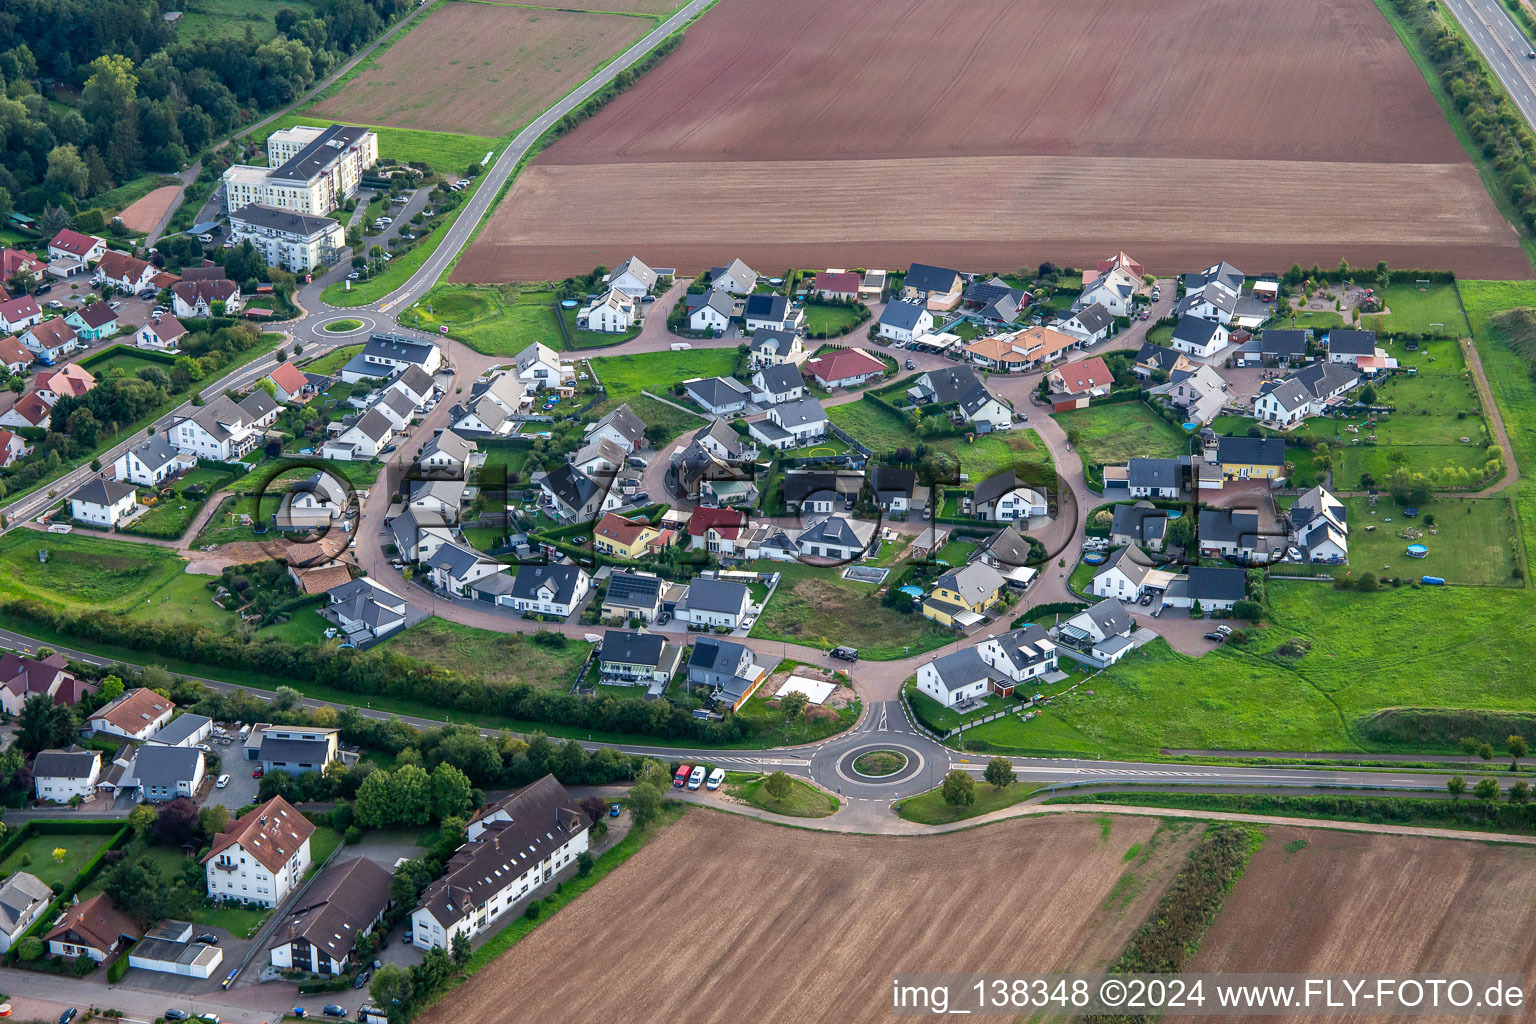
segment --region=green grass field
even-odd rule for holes
[[[1115,404],[1096,405],[1053,415],[1086,464],[1112,465],[1123,463],[1133,456],[1170,458],[1189,453],[1189,439],[1177,428],[1163,420],[1140,402],[1124,402]]]
[[[783,800],[776,800],[769,796],[764,786],[767,776],[747,776],[741,773],[728,773],[724,788],[727,793],[752,806],[783,815],[808,818],[825,817],[835,812],[839,802],[837,798],[802,780],[791,777],[791,790]]]
[[[175,33],[179,42],[206,42],[215,40],[243,38],[248,30],[258,42],[272,39],[276,33],[274,15],[279,6],[263,0],[186,0],[182,7],[183,19]],[[306,0],[283,0],[282,5],[295,10],[307,18],[314,13],[313,5]]]
[[[334,375],[348,362],[363,350],[364,346],[360,344],[344,346],[334,350],[321,357],[303,365],[302,370],[319,374]]]
[[[1460,337],[1471,333],[1455,283],[1431,284],[1422,290],[1413,282],[1395,282],[1380,294],[1386,304],[1388,313],[1362,316],[1360,327],[1386,332],[1440,333]]]
[[[736,364],[737,351],[733,348],[659,352],[630,355],[596,357],[591,360],[593,371],[606,388],[609,399],[629,400],[644,390],[678,401],[670,392],[673,385],[688,379],[730,375]]]
[[[561,692],[569,689],[589,650],[589,645],[579,639],[567,639],[563,647],[548,648],[532,640],[532,634],[493,632],[433,618],[385,640],[382,646],[397,653],[418,658],[472,675],[482,675],[494,681],[519,681]]]
[[[955,539],[948,542],[938,553],[936,558],[943,561],[952,566],[964,565],[979,546],[978,542]]]
[[[941,788],[936,788],[899,802],[896,806],[897,813],[905,819],[926,824],[945,824],[974,817],[1012,806],[1026,799],[1042,787],[1032,784],[1016,782],[1001,788],[993,786],[976,777],[975,798],[973,803],[963,806],[952,806],[943,800]]]
[[[1420,508],[1418,517],[1408,519],[1394,503],[1379,503],[1373,516],[1365,498],[1344,499],[1348,511],[1350,566],[1356,573],[1371,572],[1379,576],[1439,576],[1452,583],[1510,586],[1523,585],[1512,575],[1519,558],[1514,515],[1509,499],[1503,494],[1481,499],[1437,497]],[[1421,559],[1407,557],[1406,547],[1414,542],[1429,547],[1429,555]],[[1435,526],[1427,527],[1424,516],[1434,516]]]
[[[1054,483],[1054,475],[1049,454],[1032,429],[1023,428],[977,436],[970,444],[962,437],[925,441],[930,447],[954,454],[960,464],[960,472],[967,474],[973,483],[985,479],[1006,468],[1027,468],[1028,472],[1049,472]],[[897,413],[873,402],[858,400],[827,407],[828,419],[880,454],[919,443],[907,420]]]
[[[28,838],[0,864],[0,872],[7,877],[19,870],[28,871],[50,886],[71,884],[89,861],[111,840],[111,835],[73,834],[61,834],[42,832]],[[62,848],[65,852],[61,860],[55,860],[53,851]]]
[[[749,634],[754,637],[808,645],[825,650],[844,644],[859,648],[861,658],[868,660],[894,660],[936,649],[953,639],[953,634],[927,619],[886,608],[876,600],[872,586],[844,579],[833,570],[796,563],[763,562],[754,564],[761,571],[780,571],[784,576],[768,605]]]
[[[50,534],[28,529],[17,529],[0,537],[0,589],[10,595],[27,597],[70,609],[93,608],[114,611],[127,610],[149,593],[182,573],[183,561],[171,551],[155,546],[107,539],[86,534]],[[37,551],[48,551],[47,563],[38,563]]]
[[[556,315],[554,294],[550,291],[513,285],[466,285],[442,283],[433,288],[426,296],[401,314],[400,322],[423,330],[435,331],[444,325],[448,326],[450,335],[482,353],[493,355],[513,355],[534,342],[540,342],[558,350],[566,348]]]
[[[860,310],[856,307],[810,303],[803,305],[807,333],[812,337],[825,336],[830,332],[839,330],[858,323]]]

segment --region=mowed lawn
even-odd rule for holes
[[[1350,565],[1355,574],[1370,572],[1380,576],[1438,576],[1452,583],[1509,586],[1524,586],[1513,574],[1519,555],[1514,514],[1508,497],[1502,494],[1480,499],[1436,497],[1419,509],[1419,517],[1406,518],[1401,508],[1391,503],[1380,503],[1372,516],[1365,498],[1344,499],[1348,510]],[[1422,544],[1430,550],[1425,558],[1412,558],[1405,551],[1410,544]],[[1427,527],[1424,516],[1433,515],[1436,525]]]
[[[843,579],[838,568],[771,562],[753,563],[759,571],[780,571],[784,577],[750,634],[754,637],[796,643],[826,650],[839,645],[857,646],[861,657],[868,660],[895,660],[939,648],[954,638],[954,634],[919,615],[906,614],[884,606],[875,596],[875,586]]]
[[[1004,469],[1017,468],[1049,473],[1054,484],[1054,471],[1048,451],[1032,429],[1024,428],[977,436],[969,443],[962,437],[923,441],[916,437],[906,419],[900,414],[870,401],[857,400],[827,407],[827,415],[831,421],[878,454],[885,454],[922,443],[955,456],[960,465],[959,472],[967,474],[972,482],[983,480]]]
[[[548,290],[523,288],[515,285],[491,286],[446,284],[437,287],[400,316],[401,323],[434,332],[447,325],[449,334],[479,352],[490,355],[513,355],[535,341],[559,350],[567,348],[558,321],[554,294]]]
[[[20,527],[0,537],[0,592],[12,597],[24,597],[71,609],[127,610],[145,599],[146,595],[183,573],[184,561],[172,551],[154,545],[117,541],[80,532],[69,534],[50,534]],[[39,562],[38,551],[47,551],[47,561]]]
[[[280,6],[292,9],[303,18],[314,17],[314,6],[306,0],[285,0],[278,6],[267,0],[198,0],[184,8],[182,21],[175,31],[176,41],[184,43],[243,38],[248,31],[259,42],[271,39],[276,35],[275,14]]]
[[[579,639],[565,638],[562,647],[547,647],[532,639],[532,634],[494,632],[431,618],[386,640],[381,648],[492,681],[513,681],[561,692],[568,690],[574,681],[576,673],[589,653],[590,645]]]
[[[365,125],[379,135],[379,157],[403,163],[425,163],[440,173],[463,174],[470,164],[481,162],[488,151],[493,153],[499,150],[500,140],[490,136],[393,127],[314,113],[298,113],[283,116],[262,130],[258,137],[260,147],[265,153],[265,138],[273,132],[298,125],[328,126],[337,122]]]
[[[736,365],[737,353],[736,348],[713,348],[600,357],[591,359],[592,369],[606,389],[610,399],[635,397],[643,390],[677,401],[670,393],[673,386],[688,379],[730,375]]]
[[[50,886],[70,884],[85,866],[111,839],[111,834],[57,834],[44,832],[30,837],[0,863],[0,873],[7,877],[18,871],[26,870]],[[64,849],[62,860],[54,860],[53,851],[57,849]]]
[[[1123,402],[1114,404],[1103,404],[1056,414],[1055,418],[1086,464],[1110,465],[1123,463],[1131,457],[1169,458],[1188,454],[1190,441],[1178,428],[1166,422],[1140,402]]]
[[[1386,332],[1441,333],[1457,337],[1469,335],[1470,329],[1455,283],[1430,284],[1422,289],[1413,282],[1395,283],[1377,294],[1384,299],[1388,313],[1361,317],[1361,328]]]

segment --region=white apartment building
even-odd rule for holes
[[[225,210],[238,211],[254,203],[317,216],[328,214],[356,192],[365,171],[376,163],[378,156],[377,133],[362,127],[334,124],[327,128],[299,126],[273,133],[268,139],[268,166],[232,165],[223,175]]]
[[[226,831],[215,837],[212,847],[203,860],[206,870],[208,895],[213,898],[274,907],[300,882],[311,863],[310,839],[316,827],[279,795],[256,807],[242,817],[230,823]]]
[[[232,213],[229,219],[234,240],[251,242],[269,265],[280,266],[296,274],[302,274],[314,268],[334,264],[345,244],[345,231],[336,220],[258,204],[252,204]]]

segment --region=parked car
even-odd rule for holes
[[[173,1021],[185,1021],[189,1019],[189,1014],[178,1009],[172,1008],[166,1010],[163,1015],[166,1020]]]
[[[227,774],[222,774],[217,779],[215,785],[216,788],[222,789],[227,787],[230,781],[230,776]],[[227,738],[224,742],[228,742]]]
[[[1225,635],[1214,631],[1204,634],[1204,638],[1217,643],[1221,643],[1225,639]]]
[[[685,763],[678,768],[674,776],[673,784],[674,788],[682,788],[687,784],[692,772],[692,766]]]
[[[905,362],[905,367],[907,370],[911,370],[915,369],[915,365],[914,361],[909,357]]]
[[[198,942],[210,945],[218,945],[220,940],[216,934],[209,932],[199,934],[196,939]]]
[[[609,805],[609,817],[618,817],[621,812],[621,803],[615,802]]]
[[[59,1018],[59,1024],[69,1024],[78,1014],[78,1008],[71,1006],[62,1013]]]
[[[709,790],[718,790],[725,779],[725,772],[723,768],[716,767],[709,775],[706,781],[706,788]]]
[[[252,771],[252,778],[259,779],[263,777],[264,773],[264,767],[258,767]]]
[[[323,1014],[328,1017],[343,1018],[347,1017],[349,1010],[336,1004],[327,1004],[323,1009]]]
[[[852,662],[857,662],[859,655],[857,649],[849,646],[837,646],[830,652],[830,656],[837,659]]]
[[[50,300],[47,304],[47,308],[54,310],[61,310],[64,308],[64,304],[58,300]]]
[[[364,970],[355,978],[352,986],[355,990],[364,988],[368,981],[371,975],[371,971]]]
[[[706,769],[702,764],[693,768],[688,778],[687,785],[687,790],[698,790],[703,783],[706,777]]]
[[[1143,594],[1138,603],[1143,606],[1150,606],[1153,601],[1153,595],[1149,592]]]

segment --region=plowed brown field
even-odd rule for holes
[[[620,15],[526,8],[492,3],[452,2],[431,13],[334,94],[311,108],[318,114],[358,123],[489,136],[505,135],[524,124],[585,79],[602,63],[621,52],[653,26],[651,20]]]
[[[732,1024],[748,1021],[886,1021],[893,972],[1090,969],[1114,959],[1182,861],[1188,842],[1163,839],[1147,864],[1123,864],[1128,848],[1147,842],[1158,825],[1149,819],[1115,818],[1107,840],[1095,819],[1076,815],[1007,823],[934,837],[846,836],[792,830],[696,808],[619,869],[437,1005],[422,1024],[487,1020],[608,1024],[631,1020]],[[1127,887],[1128,901],[1109,896],[1127,870],[1149,879],[1144,888]]]
[[[455,281],[553,279],[637,252],[650,263],[694,270],[738,255],[768,273],[792,265],[902,265],[918,259],[982,271],[1053,259],[1078,264],[1122,246],[1158,271],[1173,272],[1226,257],[1249,270],[1282,270],[1293,261],[1447,267],[1472,276],[1531,277],[1512,229],[1500,218],[1410,58],[1370,0],[1300,0],[1285,5],[1238,0],[1166,0],[1140,5],[1111,0],[720,0],[662,65],[534,161],[457,267]]]
[[[1253,857],[1187,970],[1194,972],[1377,973],[1523,973],[1529,980],[1536,971],[1536,851],[1524,847],[1272,826],[1262,849]],[[1244,1017],[1244,1021],[1380,1021],[1382,1016]],[[1307,846],[1289,853],[1286,845],[1303,839]],[[1186,1018],[1165,1016],[1169,1024]],[[1518,1014],[1500,1020],[1529,1019]],[[1443,1018],[1415,1017],[1416,1022]]]

